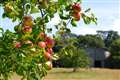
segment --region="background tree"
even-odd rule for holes
[[[120,68],[120,62],[119,64],[120,60],[120,39],[116,39],[118,40],[113,41],[109,49],[111,53],[110,61],[108,62],[110,62],[110,66],[113,68]]]
[[[80,47],[87,48],[92,48],[90,47],[95,48],[103,48],[104,46],[104,41],[101,39],[102,38],[96,35],[87,35],[83,36],[81,35],[79,36],[78,37],[78,44]]]
[[[118,33],[119,32],[113,31],[97,31],[98,35],[103,39],[106,47],[109,48],[112,42],[120,37]]]
[[[56,52],[56,54],[60,55],[59,56],[59,60],[57,61],[55,61],[59,63],[55,65],[60,65],[60,67],[74,68],[73,69],[74,72],[75,70],[76,72],[77,68],[82,67],[88,67],[90,63],[90,60],[87,54],[84,49],[78,46],[77,42],[78,40],[77,41],[77,36],[73,34],[67,33],[65,34],[64,35],[64,36],[59,37],[59,41],[57,38],[56,42],[57,40],[57,44],[55,46],[56,48],[55,49],[56,51],[57,46],[62,46],[60,47],[59,48]],[[70,37],[71,36],[73,37]]]
[[[81,67],[82,68],[88,67],[90,63],[90,60],[84,49],[80,48],[77,48],[73,46],[69,46],[65,47],[64,49],[61,49],[63,50],[59,53],[64,54],[66,55],[62,55],[60,59],[61,63],[63,66],[63,67],[72,68],[73,68],[74,73],[77,69],[77,68]]]

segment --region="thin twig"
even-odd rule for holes
[[[67,23],[66,26],[66,28],[71,21],[71,18],[70,18]]]
[[[41,8],[40,10],[42,18],[44,18],[45,14],[43,12]],[[45,34],[45,25],[43,23],[43,31]]]

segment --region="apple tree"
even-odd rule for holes
[[[12,73],[16,73],[18,75],[22,77],[21,80],[41,80],[46,75],[48,70],[52,69],[52,59],[54,59],[54,55],[52,49],[53,45],[54,47],[55,42],[52,37],[48,36],[47,35],[46,33],[50,31],[55,27],[53,26],[52,28],[47,28],[47,23],[49,23],[54,16],[54,14],[58,14],[61,20],[61,23],[65,26],[59,26],[59,29],[57,25],[54,25],[57,26],[58,31],[66,31],[70,30],[67,25],[69,23],[71,23],[72,26],[77,26],[76,23],[78,21],[82,18],[85,23],[85,24],[89,24],[92,22],[96,24],[96,20],[97,20],[93,13],[89,14],[90,9],[83,11],[81,5],[81,0],[1,0],[0,3],[0,4],[4,9],[3,18],[7,18],[6,17],[10,19],[14,22],[16,21],[20,23],[14,27],[13,25],[15,32],[12,32],[8,30],[4,31],[1,27],[0,48],[0,79],[3,80],[9,80],[11,76]],[[32,14],[37,15],[35,14],[39,13],[39,15],[37,18],[33,18]]]

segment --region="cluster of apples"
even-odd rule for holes
[[[37,42],[35,42],[35,43],[30,40],[26,40],[15,42],[15,46],[14,44],[15,48],[19,48],[23,46],[22,45],[26,44],[29,45],[29,48],[37,48],[35,47],[33,46],[38,46],[37,49],[43,49],[44,51],[43,55],[46,61],[45,63],[47,67],[47,68],[49,71],[52,67],[52,61],[51,63],[52,58],[52,54],[53,52],[52,47],[53,47],[55,43],[53,39],[45,34],[44,32],[40,32],[37,37],[38,38],[42,39]],[[31,16],[24,16],[23,19],[22,27],[21,31],[23,34],[24,35],[28,35],[29,33],[30,37],[32,35],[33,27],[33,21]]]
[[[23,24],[22,31],[25,33],[31,33],[32,32],[32,28],[33,24],[32,17],[30,16],[24,16],[23,20]]]
[[[52,67],[52,61],[51,63],[52,55],[53,52],[52,47],[53,47],[55,43],[53,39],[52,38],[47,36],[45,33],[41,32],[39,35],[40,38],[44,38],[44,41],[40,41],[39,40],[38,45],[40,48],[44,48],[45,49],[44,56],[46,58],[47,62],[45,63],[47,67],[47,68],[49,71]]]
[[[20,30],[18,29],[15,31],[18,33],[20,31],[22,31],[20,32],[24,34],[22,35],[30,34],[32,31],[33,21],[31,16],[24,16],[23,18],[22,27],[20,27]],[[29,47],[33,47],[34,43],[33,45],[32,41],[28,40],[24,40],[21,42],[16,42],[15,44],[15,48],[19,48],[22,47],[23,44],[27,44],[31,46]],[[16,27],[19,28],[19,26]]]
[[[75,21],[79,21],[81,16],[81,12],[80,14],[81,10],[81,7],[79,3],[74,3],[72,6],[72,14],[73,18]]]

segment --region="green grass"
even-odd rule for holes
[[[76,72],[72,72],[72,69],[58,68],[54,68],[56,69],[51,70],[47,76],[46,75],[45,80],[120,80],[120,70],[116,70],[106,69],[80,69]]]
[[[43,79],[46,80],[120,80],[120,70],[118,69],[119,70],[115,69],[117,70],[107,69],[103,69],[101,68],[97,69],[93,68],[89,69],[78,69],[78,71],[76,72],[72,72],[73,69],[63,68],[53,68],[52,70],[48,72],[48,75]],[[13,75],[11,80],[20,80],[20,77],[16,75]]]

